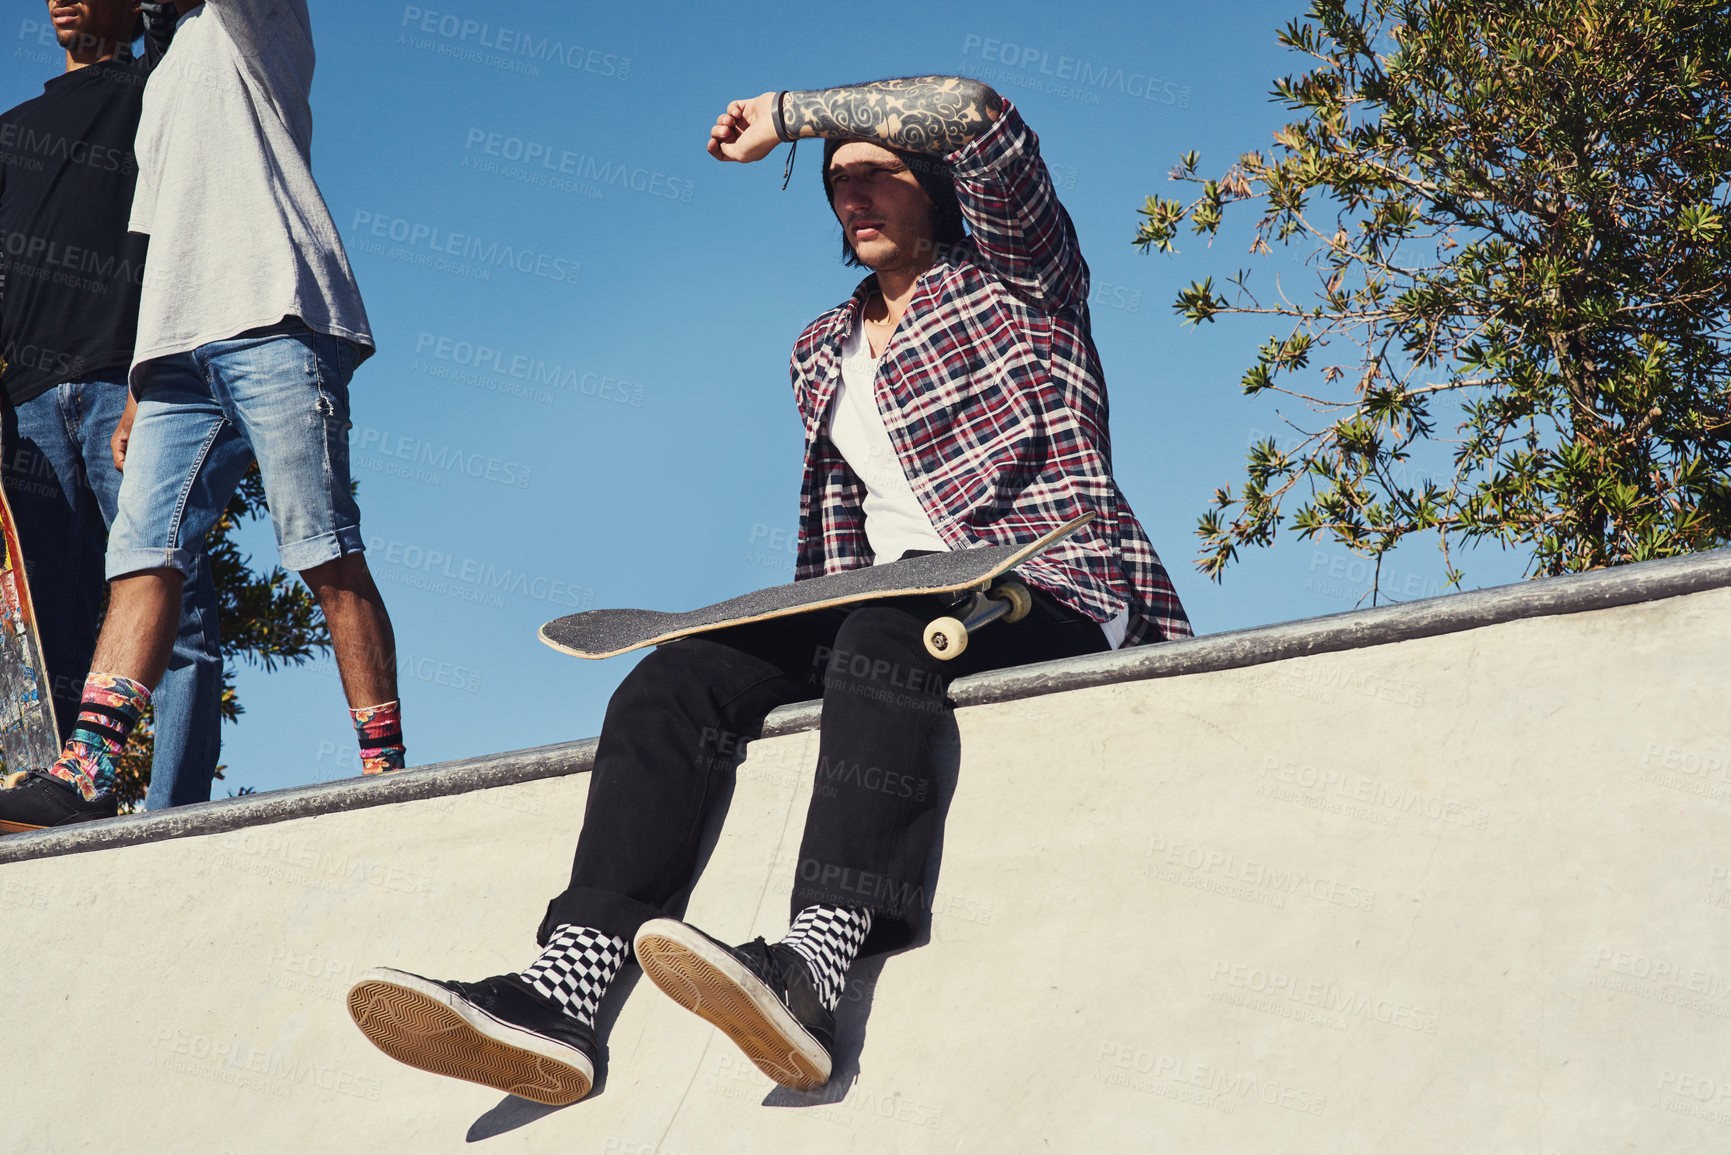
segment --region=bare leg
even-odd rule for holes
[[[332,638],[334,653],[349,707],[356,709],[394,701],[398,698],[394,633],[384,604],[361,553],[355,552],[304,571],[300,574],[321,605]]]
[[[114,580],[110,586],[109,605],[91,666],[92,671],[122,676],[154,690],[167,668],[178,629],[183,577],[177,569],[165,568],[134,573]]]
[[[111,582],[109,605],[84,687],[78,718],[63,746],[60,758],[46,769],[45,776],[59,781],[82,797],[82,803],[67,803],[63,797],[44,811],[41,792],[25,797],[32,780],[9,776],[4,785],[13,803],[9,820],[0,815],[0,830],[33,829],[67,820],[66,807],[71,804],[74,821],[80,806],[95,807],[94,817],[114,814],[113,788],[116,758],[168,665],[178,631],[183,577],[176,569],[164,568],[136,572]],[[99,721],[88,720],[85,710],[94,711]]]

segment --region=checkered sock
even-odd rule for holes
[[[591,1026],[601,998],[627,958],[630,948],[626,941],[596,929],[563,923],[555,931],[537,961],[521,973],[521,978],[541,994],[556,1001],[565,1013]]]
[[[113,786],[115,774],[114,758],[124,749],[128,738],[151,696],[151,691],[141,684],[122,676],[91,672],[85,683],[80,713],[59,760],[47,768],[47,773],[75,788],[87,802]]]
[[[400,701],[394,700],[379,705],[349,710],[359,742],[363,776],[404,769],[406,757],[402,731]]]
[[[813,905],[800,911],[782,942],[808,962],[820,1000],[827,1010],[834,1011],[840,1000],[847,971],[870,930],[871,911],[859,908]]]

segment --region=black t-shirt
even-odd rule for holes
[[[147,238],[127,231],[137,171],[133,148],[150,64],[142,59],[114,59],[57,76],[46,83],[43,94],[0,115],[0,357],[7,365],[0,383],[13,404],[22,404],[59,383],[97,379],[124,381],[132,359]]]

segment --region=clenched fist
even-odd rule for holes
[[[774,104],[779,93],[767,92],[755,98],[732,101],[711,130],[707,151],[718,160],[748,163],[758,161],[769,155],[780,142],[774,128]]]

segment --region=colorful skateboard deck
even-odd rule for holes
[[[883,598],[974,593],[973,602],[957,616],[937,619],[927,633],[927,648],[937,656],[951,657],[965,649],[966,633],[1002,616],[1012,622],[1027,612],[1027,591],[1015,581],[999,582],[1008,571],[1077,531],[1095,517],[1091,511],[1029,543],[1011,546],[990,546],[926,555],[759,590],[684,614],[626,608],[585,611],[546,623],[538,633],[543,642],[562,652],[588,659],[601,659],[719,629]]]
[[[0,627],[0,778],[31,769],[44,769],[57,759],[60,749],[53,704],[34,608],[15,518],[4,492],[0,487]]]

